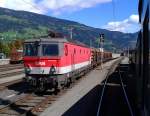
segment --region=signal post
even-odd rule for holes
[[[103,59],[104,47],[103,49],[104,41],[104,34],[100,34],[100,47],[101,57],[101,61],[100,66],[101,64],[101,69],[103,69]]]

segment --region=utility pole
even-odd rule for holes
[[[92,48],[92,40],[90,38],[90,48]]]
[[[128,59],[129,57],[129,45],[128,47]]]
[[[71,27],[70,30],[70,38],[73,39],[73,27]]]

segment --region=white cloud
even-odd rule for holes
[[[139,16],[134,14],[130,16],[129,19],[131,21],[137,23],[139,22]]]
[[[44,0],[39,4],[41,4],[48,9],[51,9],[52,10],[54,14],[59,14],[63,12],[72,12],[80,10],[85,8],[89,8],[95,6],[95,5],[105,3],[113,1],[111,0]]]
[[[4,7],[5,1],[4,0],[0,0],[0,6],[3,7]]]
[[[17,10],[21,10],[33,12],[43,14],[46,12],[43,8],[38,7],[38,6],[35,1],[37,0],[0,0],[0,7],[1,7]]]
[[[128,18],[122,21],[110,22],[106,23],[108,24],[102,27],[103,28],[113,31],[118,31],[126,33],[132,32],[131,33],[139,31],[140,27],[139,23],[138,25],[139,17],[139,16],[134,14],[132,15]]]
[[[0,0],[0,7],[2,7],[18,10],[22,10],[34,12],[44,14],[48,12],[49,11],[50,11],[54,14],[58,14],[66,12],[72,12],[80,10],[86,8],[94,7],[95,5],[105,3],[113,1],[111,0]]]

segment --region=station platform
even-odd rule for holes
[[[39,115],[42,116],[79,116],[89,116],[86,114],[90,114],[87,112],[89,111],[96,108],[94,105],[93,109],[91,106],[96,103],[97,103],[99,94],[96,93],[96,91],[99,91],[99,84],[105,79],[110,67],[114,64],[113,63],[120,59],[119,57],[118,59],[112,60],[108,62],[104,63],[102,67],[100,66],[96,68],[90,72],[85,76],[81,78],[81,79],[76,85],[71,88],[63,95],[59,98],[49,107],[43,112]],[[92,113],[91,115],[93,116]]]

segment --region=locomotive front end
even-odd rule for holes
[[[57,79],[56,81],[58,74],[59,76],[59,67],[60,57],[61,53],[59,52],[61,48],[61,43],[57,42],[52,42],[41,40],[35,40],[29,41],[28,39],[28,41],[24,43],[24,59],[23,57],[24,63],[25,73],[26,75],[25,80],[31,85],[36,88],[40,88],[38,89],[43,90],[47,89],[47,87],[52,88],[56,85],[57,85]]]

